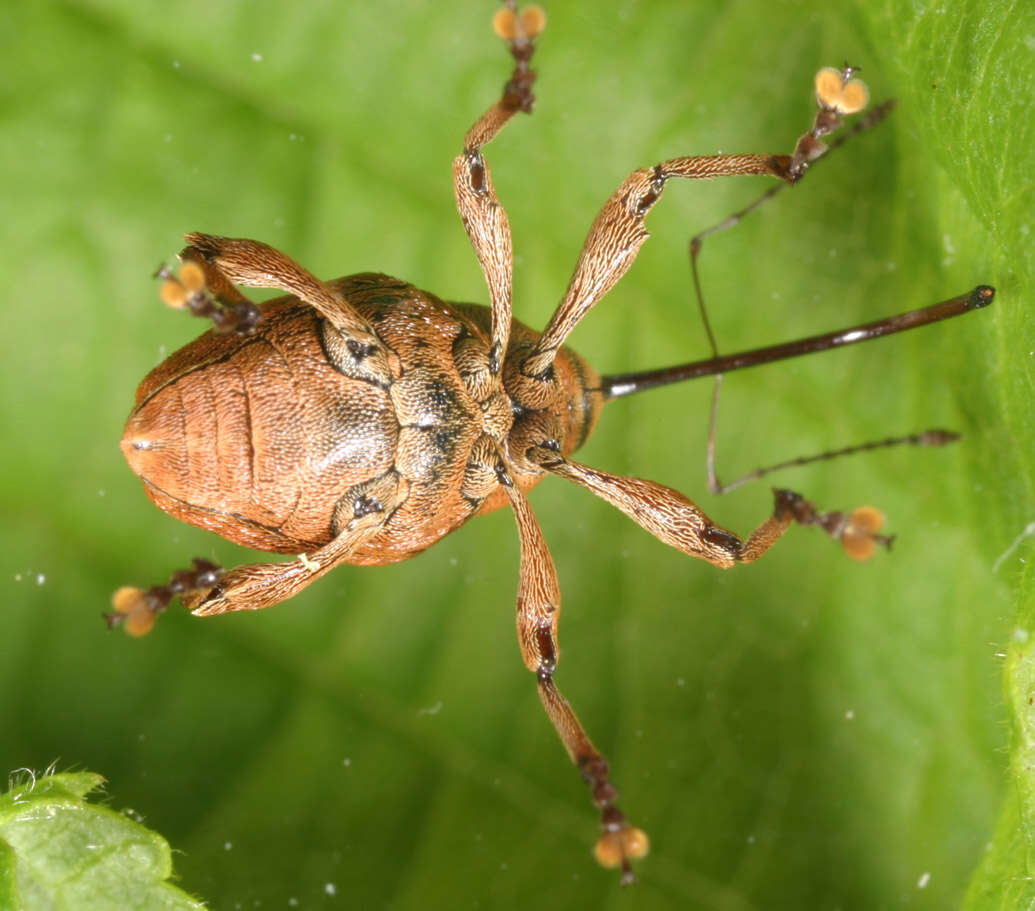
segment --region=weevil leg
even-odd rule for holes
[[[337,291],[280,251],[266,244],[248,239],[190,233],[184,236],[189,245],[180,255],[184,260],[201,262],[218,275],[221,283],[235,283],[251,287],[274,288],[294,295],[317,310],[336,329],[343,335],[356,362],[357,370],[375,382],[388,383],[402,373],[398,357],[387,348],[354,306]]]
[[[558,689],[553,678],[558,656],[557,635],[561,598],[555,565],[530,504],[501,466],[499,470],[500,479],[509,496],[518,527],[520,543],[520,564],[517,603],[517,633],[524,664],[536,675],[540,699],[569,756],[589,786],[594,803],[601,812],[601,836],[595,848],[596,859],[606,867],[621,867],[623,884],[636,882],[630,863],[648,852],[648,838],[643,831],[630,825],[617,806],[618,792],[610,779],[608,761],[594,745],[570,705]]]
[[[294,560],[244,565],[225,571],[210,589],[191,589],[180,597],[182,602],[195,616],[208,616],[242,610],[260,610],[290,599],[323,575],[340,565],[379,530],[381,526],[372,526],[356,531],[344,532],[328,544]]]
[[[348,302],[344,300],[327,285],[282,252],[264,243],[244,238],[230,238],[199,233],[187,233],[185,239],[189,245],[181,254],[181,258],[200,262],[209,266],[222,281],[253,287],[278,289],[294,295],[307,302],[341,329],[358,333],[370,333],[369,326]]]
[[[658,483],[638,478],[614,475],[568,459],[561,455],[556,441],[546,441],[529,449],[527,457],[544,469],[583,487],[620,510],[661,541],[689,555],[703,559],[725,570],[738,564],[754,562],[766,553],[792,523],[817,527],[842,544],[849,556],[859,560],[869,559],[878,545],[889,547],[893,539],[878,534],[884,517],[868,506],[850,513],[818,511],[811,502],[790,490],[774,489],[774,513],[760,524],[746,540],[717,525],[695,504],[680,492]]]
[[[590,229],[563,300],[533,348],[521,365],[521,374],[534,379],[548,380],[556,353],[579,322],[607,293],[629,269],[649,234],[643,225],[646,216],[660,198],[667,181],[672,178],[701,179],[747,175],[766,175],[792,182],[790,155],[714,155],[671,159],[654,166],[632,172],[603,206]]]
[[[702,285],[700,280],[698,259],[705,239],[733,228],[749,215],[762,207],[787,187],[788,183],[779,183],[770,187],[746,206],[694,235],[688,243],[688,253],[694,290],[700,316],[714,357],[719,355],[704,303]],[[852,139],[882,122],[894,109],[896,100],[890,99],[878,105],[854,122],[851,127],[830,143],[824,151],[812,160],[810,168]]]
[[[865,86],[853,77],[854,69],[847,66],[840,71],[824,70],[817,75],[816,88],[818,110],[811,128],[800,137],[791,155],[716,155],[675,158],[632,173],[604,205],[590,229],[565,296],[550,322],[520,367],[526,377],[547,379],[557,351],[578,323],[607,293],[633,264],[640,248],[649,236],[644,226],[646,216],[660,198],[667,181],[672,178],[697,179],[752,175],[773,176],[793,185],[802,177],[812,161],[824,154],[827,148],[821,138],[839,127],[845,114],[855,113],[865,105],[867,98]]]
[[[176,597],[197,616],[207,616],[239,610],[259,610],[289,599],[313,582],[344,562],[379,532],[395,510],[406,498],[410,486],[403,480],[391,492],[382,492],[382,499],[367,495],[354,505],[351,517],[342,519],[343,530],[327,544],[292,561],[252,564],[225,570],[207,561],[195,559],[195,570],[175,573],[168,585],[155,587],[147,591],[126,587],[118,590],[113,598],[115,613],[104,615],[110,626],[123,625],[132,635],[142,635],[150,630],[156,616]]]
[[[195,590],[180,599],[196,616],[207,616],[241,610],[259,610],[289,599],[319,578],[343,563],[353,554],[380,532],[397,507],[405,501],[409,488],[408,482],[402,480],[390,491],[382,492],[381,498],[365,496],[353,504],[351,517],[342,518],[343,529],[329,543],[292,561],[251,564],[226,571],[208,591]]]
[[[492,313],[491,342],[489,364],[491,374],[498,375],[508,342],[512,315],[512,275],[513,257],[511,233],[506,213],[494,189],[488,164],[480,150],[495,138],[515,113],[531,113],[534,102],[532,88],[536,75],[529,65],[534,52],[534,40],[545,25],[545,15],[537,8],[529,8],[518,13],[514,0],[509,0],[496,14],[494,25],[497,34],[506,41],[516,65],[499,99],[483,113],[465,135],[463,152],[453,161],[453,177],[457,209],[481,266],[490,294]]]

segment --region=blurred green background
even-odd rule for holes
[[[565,598],[558,682],[611,762],[625,810],[654,840],[635,892],[594,866],[595,814],[542,711],[513,637],[518,539],[507,511],[476,521],[406,565],[339,571],[276,610],[200,621],[173,609],[144,641],[106,632],[98,615],[118,585],[158,583],[197,554],[235,565],[254,555],[169,519],[151,506],[116,447],[136,384],[153,365],[204,327],[160,306],[151,272],[174,258],[186,230],[255,237],[285,250],[322,277],[382,269],[451,299],[485,301],[483,280],[453,207],[449,165],[469,124],[499,92],[509,60],[488,26],[493,3],[14,1],[0,11],[0,161],[4,185],[0,279],[7,295],[0,423],[4,426],[0,622],[0,767],[88,768],[106,776],[113,806],[132,808],[173,843],[181,885],[219,908],[888,908],[957,907],[992,838],[1008,765],[1001,655],[1014,608],[1030,612],[1035,580],[1020,577],[1031,538],[997,562],[1035,515],[1032,480],[1031,181],[1032,9],[1003,3],[946,3],[683,2],[555,3],[538,54],[537,112],[514,123],[487,152],[515,234],[515,315],[542,327],[561,295],[594,212],[630,169],[683,153],[788,151],[811,119],[810,80],[818,65],[861,64],[875,99],[898,96],[898,112],[735,231],[706,243],[702,269],[716,335],[727,352],[822,331],[933,302],[987,281],[1000,290],[992,310],[893,340],[731,376],[725,385],[719,440],[720,473],[729,478],[761,463],[934,425],[961,430],[965,440],[943,451],[901,449],[787,473],[778,480],[829,508],[879,504],[898,538],[893,552],[856,566],[820,535],[795,529],[762,563],[726,574],[667,549],[594,497],[551,478],[531,498],[557,562]],[[627,278],[577,330],[571,343],[605,373],[663,365],[707,354],[690,294],[686,239],[755,197],[767,184],[744,180],[670,188],[648,223],[654,237]],[[718,500],[704,492],[707,385],[705,381],[613,404],[580,459],[613,472],[644,475],[688,492],[722,525],[747,533],[771,508],[763,483]],[[997,874],[986,874],[980,908],[997,906]],[[990,857],[1008,866],[1012,827]]]

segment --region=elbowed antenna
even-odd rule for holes
[[[955,317],[988,306],[994,299],[995,289],[986,285],[979,285],[968,293],[936,304],[854,327],[775,345],[654,370],[603,376],[601,380],[601,389],[606,399],[610,400],[654,388],[705,376],[718,374],[863,342]]]

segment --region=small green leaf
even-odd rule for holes
[[[200,909],[204,906],[167,881],[172,874],[170,847],[164,838],[134,820],[107,807],[86,802],[86,795],[103,785],[103,778],[93,772],[50,774],[38,779],[29,772],[14,776],[9,790],[0,797],[0,906],[7,911],[105,911],[109,909],[170,909]]]

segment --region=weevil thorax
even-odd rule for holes
[[[579,448],[593,432],[604,404],[599,376],[589,364],[571,349],[561,347],[547,375],[530,378],[521,370],[540,334],[516,320],[512,321],[509,342],[498,377],[490,373],[488,340],[491,333],[491,310],[475,305],[455,305],[457,310],[481,328],[479,336],[457,361],[458,369],[477,397],[482,396],[481,388],[492,389],[485,401],[508,411],[505,434],[501,437],[490,434],[479,445],[478,458],[472,461],[469,492],[480,496],[479,515],[509,504],[507,493],[499,484],[498,466],[501,454],[511,478],[524,493],[545,478],[545,471],[527,457],[528,449],[545,441],[554,442],[563,454],[567,455]],[[478,366],[474,372],[467,372],[467,357]]]
[[[386,275],[362,274],[327,283],[353,304],[391,354],[392,376],[381,380],[358,368],[354,345],[309,305],[291,296],[264,304],[260,323],[248,335],[207,332],[159,364],[141,384],[122,441],[123,452],[154,503],[177,518],[247,546],[282,553],[305,553],[327,543],[353,520],[379,503],[401,501],[382,530],[349,560],[361,564],[387,564],[417,554],[473,516],[507,504],[499,467],[524,491],[536,485],[545,474],[524,455],[532,445],[551,439],[567,455],[590,435],[603,403],[597,374],[572,351],[560,350],[549,377],[531,380],[518,369],[538,335],[515,321],[501,370],[493,373],[490,362],[490,310],[476,305],[450,304]]]

